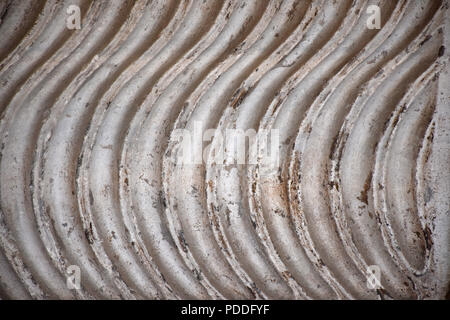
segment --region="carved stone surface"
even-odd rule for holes
[[[394,1],[358,0],[328,1],[184,0],[125,1],[51,0],[0,0],[0,299],[184,299],[445,299],[449,289],[450,169],[450,12],[448,1]],[[277,132],[277,140],[264,141],[265,151],[275,145],[277,165],[267,165],[259,156],[253,164],[248,153],[239,164],[221,136],[233,129]],[[182,142],[176,133],[214,128],[216,134],[200,143],[200,163],[180,163]],[[223,149],[221,162],[214,158]],[[380,28],[375,27],[378,9]]]

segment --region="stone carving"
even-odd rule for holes
[[[7,0],[0,2],[0,298],[5,299],[364,299],[445,299],[449,288],[450,98],[449,54],[450,18],[448,1],[364,1],[157,0],[153,1]],[[268,163],[259,155],[250,162],[250,151],[255,142],[250,133],[275,132],[271,139],[258,139],[258,147],[274,156]],[[229,132],[245,134],[237,148],[245,153],[237,164]],[[188,153],[182,148],[188,138],[197,162],[184,161]]]

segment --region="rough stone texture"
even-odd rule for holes
[[[448,1],[349,1],[156,0],[152,1],[24,0],[0,0],[0,298],[5,299],[176,299],[181,298],[226,299],[445,299],[449,289],[450,169],[450,12]],[[279,167],[273,168],[261,164],[236,165],[227,159],[222,163],[174,165],[180,146],[173,133],[176,128],[192,129],[200,121],[204,129],[279,129]],[[79,31],[66,28],[68,5],[80,6],[82,17]],[[381,8],[381,30],[367,28],[367,6],[374,4]],[[71,290],[66,284],[67,270],[73,264],[81,269],[81,288]],[[367,286],[368,266],[379,266],[381,287],[375,290]],[[219,139],[212,140],[209,158],[222,147]]]

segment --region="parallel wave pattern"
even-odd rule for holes
[[[446,299],[450,276],[450,74],[449,70],[450,8],[447,0],[344,0],[340,1],[254,0],[154,0],[150,1],[28,0],[0,0],[0,299]],[[231,129],[279,132],[278,166],[268,166],[259,157],[256,163],[235,163],[219,134],[211,136],[204,161],[197,164],[176,163],[182,152],[176,129],[195,130],[197,125],[224,134]],[[67,27],[69,5],[80,7],[81,29]],[[381,28],[368,28],[369,8],[379,7]],[[79,268],[79,285],[67,285],[73,266]],[[378,283],[371,283],[375,266],[379,271]],[[218,150],[224,150],[223,162],[215,161]]]

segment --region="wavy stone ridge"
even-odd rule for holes
[[[198,0],[108,1],[70,0],[1,0],[0,11],[0,299],[444,299],[448,294],[450,274],[450,137],[450,12],[448,1],[383,0],[304,1]],[[224,134],[230,129],[279,130],[279,167],[267,166],[259,157],[257,163],[236,164],[219,134],[212,137],[203,162],[194,165],[173,161],[182,156],[175,129],[194,129],[199,122],[202,130],[213,128]],[[69,29],[66,25],[70,4],[81,8],[81,29]],[[368,7],[375,4],[380,8],[381,29],[368,29]],[[66,282],[73,265],[80,269],[80,285],[71,286]],[[373,265],[380,269],[380,284],[374,288],[368,285]],[[223,162],[215,161],[218,150],[225,150]]]

